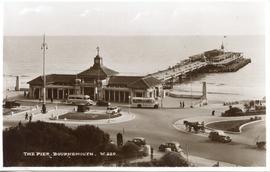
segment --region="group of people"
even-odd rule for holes
[[[180,100],[180,108],[184,108],[185,106],[185,102],[183,101],[182,103]]]
[[[32,117],[33,117],[32,113],[29,115],[27,111],[25,115],[25,120],[29,120],[30,123],[32,121]]]

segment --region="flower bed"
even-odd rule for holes
[[[104,119],[115,118],[121,116],[121,113],[113,114],[108,114],[104,113],[104,114],[91,113],[75,112],[70,112],[59,116],[59,119],[63,119],[67,118],[65,119],[81,120],[97,120]]]

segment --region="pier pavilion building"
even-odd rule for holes
[[[162,87],[161,82],[157,79],[151,76],[124,76],[118,73],[117,71],[110,69],[103,65],[103,58],[99,54],[99,48],[97,54],[94,60],[94,64],[89,68],[77,74],[52,74],[46,75],[46,89],[45,93],[47,99],[67,99],[68,95],[79,94],[85,95],[89,95],[92,100],[96,100],[100,99],[112,102],[116,102],[129,103],[129,98],[136,97],[151,97],[156,98],[160,96]],[[40,76],[28,82],[29,86],[29,98],[37,99],[41,99],[43,95],[43,76]]]

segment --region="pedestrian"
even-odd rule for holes
[[[183,100],[183,102],[182,104],[184,109],[185,105],[184,101]]]
[[[28,120],[28,112],[26,112],[25,116],[25,120]]]
[[[153,154],[154,150],[152,146],[150,151],[151,153],[151,160],[153,160]]]
[[[29,119],[29,123],[31,123],[32,119],[32,114],[30,114]]]
[[[182,102],[180,100],[180,108],[182,108]]]
[[[18,124],[19,129],[22,125],[21,121],[21,119]]]
[[[53,103],[53,97],[51,97],[51,103]]]
[[[215,116],[215,110],[212,111],[212,116]]]

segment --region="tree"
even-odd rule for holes
[[[96,153],[108,151],[115,151],[114,146],[109,144],[109,135],[98,128],[98,127],[86,125],[73,129],[69,128],[62,124],[48,123],[37,121],[39,122],[28,123],[19,127],[15,127],[4,130],[3,135],[3,150],[4,166],[57,166],[92,165],[97,165],[103,162],[105,157],[99,156],[88,157],[52,156],[53,152],[91,152]],[[49,152],[51,156],[25,156],[23,152]],[[106,157],[107,161],[116,157]]]

